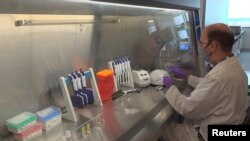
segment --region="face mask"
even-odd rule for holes
[[[213,65],[213,63],[209,61],[209,58],[212,54],[213,53],[209,53],[204,50],[206,49],[200,49],[200,53],[199,53],[202,60],[205,60],[205,69],[208,73],[211,69],[212,71],[212,68],[216,65]]]
[[[199,52],[200,56],[199,54],[200,58],[202,58],[202,60],[207,60],[208,61],[209,60],[209,56],[207,52],[203,49],[200,49]]]

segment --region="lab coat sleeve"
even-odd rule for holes
[[[223,86],[219,84],[219,81],[215,79],[207,78],[205,79],[199,84],[198,84],[196,88],[188,97],[182,94],[175,86],[171,86],[167,92],[165,96],[169,103],[177,112],[185,117],[193,119],[201,119],[205,117],[211,113],[215,109],[217,105],[219,105],[220,101],[222,98],[221,91],[223,88]]]
[[[203,79],[198,77],[197,77],[193,75],[189,75],[188,80],[188,85],[192,86],[194,89],[196,87],[198,83]]]

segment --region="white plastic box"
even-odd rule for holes
[[[60,107],[53,106],[49,106],[51,107],[48,107],[40,111],[36,112],[38,120],[38,122],[42,123],[43,129],[44,130],[46,131],[49,130],[59,124],[61,124],[62,120],[62,115]]]

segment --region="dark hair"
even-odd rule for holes
[[[230,30],[228,31],[218,29],[215,29],[208,31],[207,38],[208,36],[208,41],[217,41],[221,46],[223,50],[227,52],[231,52],[232,51],[232,47],[234,43],[234,36],[232,32]]]

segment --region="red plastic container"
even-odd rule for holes
[[[114,72],[111,70],[106,69],[101,71],[100,71],[96,73],[96,74],[98,81],[98,87],[100,94],[101,98],[103,102],[108,101],[112,99],[112,95],[114,92]]]

